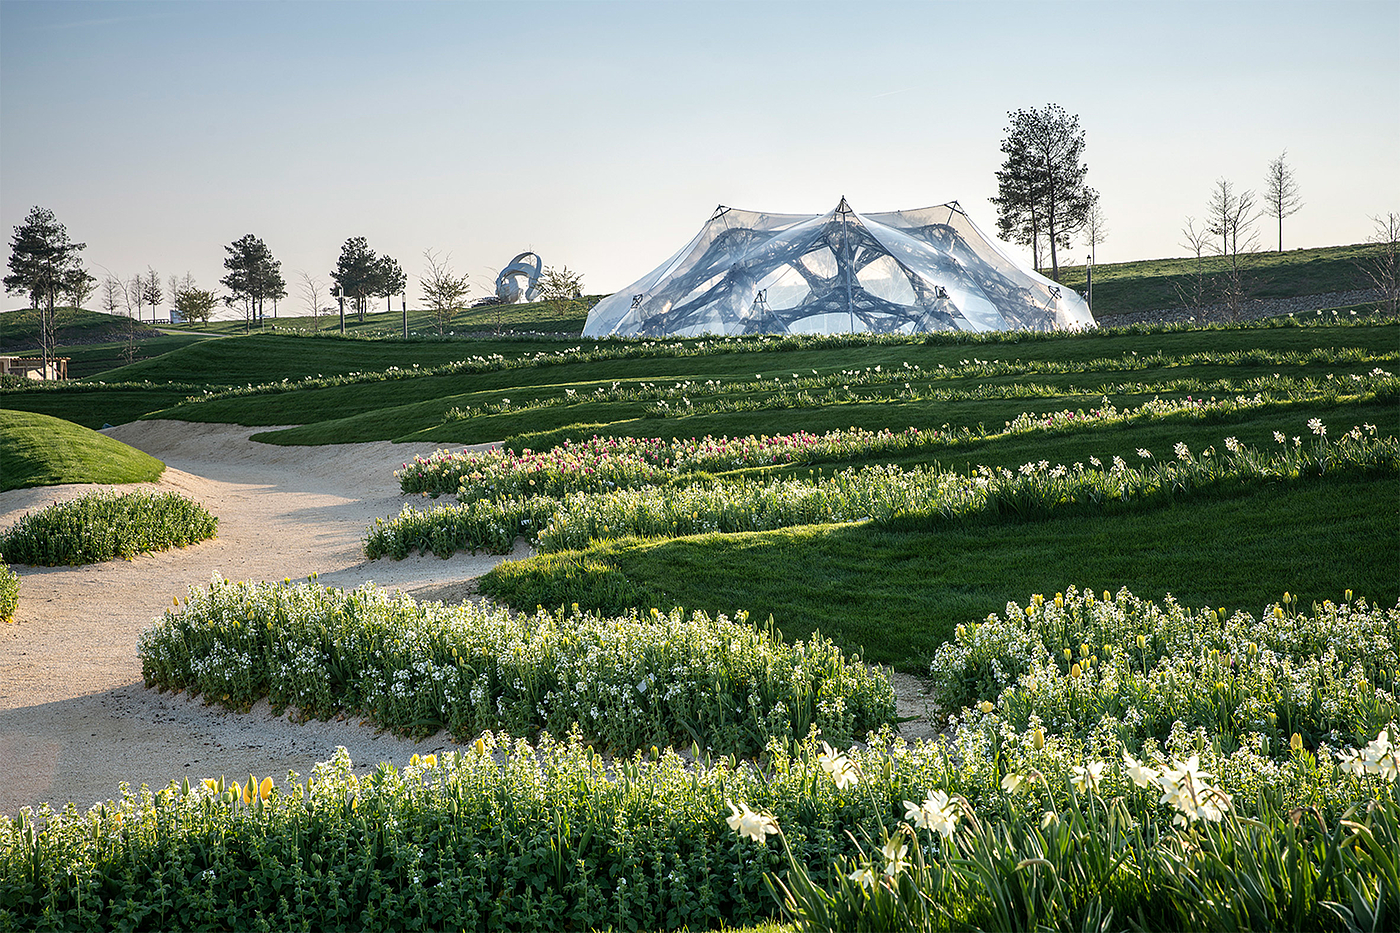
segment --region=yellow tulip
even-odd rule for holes
[[[1081,669],[1079,663],[1074,663],[1070,669],[1070,676],[1073,678],[1077,678],[1081,676]]]
[[[273,777],[269,776],[261,782],[259,789],[259,795],[261,799],[265,800],[269,799],[274,785]]]
[[[1296,753],[1303,750],[1303,741],[1299,733],[1296,732],[1292,734],[1290,741],[1290,750]]]

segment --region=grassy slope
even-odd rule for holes
[[[1400,542],[1400,491],[1393,478],[1267,487],[1137,514],[1076,516],[1037,522],[979,523],[949,527],[937,533],[892,533],[863,525],[821,525],[735,535],[712,534],[671,540],[606,542],[587,549],[503,564],[483,581],[483,591],[524,609],[578,602],[587,608],[621,609],[595,590],[624,591],[639,608],[681,605],[714,613],[747,609],[759,623],[771,615],[786,638],[806,638],[815,630],[874,661],[917,673],[958,624],[1002,612],[1010,599],[1024,605],[1032,593],[1052,594],[1072,584],[1099,591],[1127,586],[1140,597],[1158,599],[1170,594],[1187,604],[1256,610],[1288,591],[1304,600],[1341,599],[1344,589],[1392,605],[1400,594],[1395,568]],[[584,565],[601,584],[577,582]]]
[[[304,338],[282,335],[257,335],[240,339],[208,339],[175,335],[167,339],[183,344],[163,355],[96,374],[80,384],[69,384],[57,391],[42,386],[0,396],[3,407],[44,413],[93,428],[132,421],[151,413],[173,408],[197,391],[190,385],[206,385],[216,389],[240,384],[261,383],[318,374],[335,375],[399,366],[434,365],[466,357],[496,353],[509,356],[566,345],[558,341],[496,340],[403,342]],[[116,389],[105,384],[128,383]]]
[[[507,333],[580,334],[585,323],[588,309],[604,296],[587,296],[563,315],[556,314],[541,302],[471,309],[458,313],[442,332],[446,335]],[[175,325],[190,332],[240,336],[246,333],[340,333],[339,314],[322,315],[318,318],[290,313],[284,308],[279,318],[267,317],[259,324],[249,325],[241,320]],[[345,320],[345,332],[350,335],[376,337],[401,337],[403,330],[403,312],[399,309],[387,311],[377,305],[367,311],[363,321],[348,311]],[[431,314],[425,310],[409,309],[407,315],[410,336],[438,336],[439,330]]]
[[[581,397],[616,381],[625,384],[752,380],[757,373],[788,378],[793,374],[873,367],[900,368],[905,361],[929,369],[971,358],[990,360],[1089,360],[1156,351],[1176,356],[1194,352],[1260,349],[1283,352],[1325,347],[1355,347],[1375,352],[1394,352],[1400,332],[1392,324],[1371,327],[1256,329],[1190,331],[1143,336],[1095,333],[970,347],[953,341],[829,350],[809,350],[580,363],[480,375],[443,376],[222,400],[178,407],[162,415],[190,420],[308,426],[262,437],[273,443],[306,444],[343,442],[348,439],[467,444],[515,437],[538,450],[569,436],[586,437],[595,433],[640,436],[771,433],[859,426],[894,428],[984,424],[995,427],[1024,411],[1098,404],[1105,382],[1183,377],[1182,370],[1033,378],[1080,387],[1080,394],[1067,399],[952,403],[944,405],[843,405],[814,409],[725,414],[665,419],[645,416],[642,403],[579,402],[569,406],[478,417],[443,423],[449,407],[478,407],[507,398],[518,404],[537,398],[560,398],[571,388]],[[1203,377],[1266,375],[1283,367],[1199,367]],[[965,379],[938,383],[951,387],[971,387],[989,380]]]
[[[84,310],[70,309],[57,310],[58,327],[57,340],[60,356],[72,356],[70,348],[87,344],[125,340],[134,323],[129,318]],[[38,318],[31,308],[0,312],[0,353],[31,355],[38,349]],[[158,332],[148,323],[135,324],[141,337],[154,337]]]
[[[69,483],[128,483],[154,481],[164,471],[164,464],[147,454],[105,436],[63,420],[26,412],[0,410],[0,491]]]
[[[1249,297],[1279,298],[1372,288],[1359,266],[1380,247],[1362,244],[1348,246],[1249,254],[1246,261],[1246,279]],[[1101,317],[1180,306],[1178,287],[1184,287],[1195,266],[1195,259],[1179,258],[1098,265],[1094,270],[1094,313]],[[1084,266],[1061,266],[1061,283],[1081,292],[1087,287]],[[1211,284],[1224,275],[1224,259],[1208,256],[1203,264],[1206,277]],[[1219,290],[1208,284],[1207,293]]]

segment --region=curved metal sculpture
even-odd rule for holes
[[[502,303],[511,304],[535,300],[539,292],[538,281],[542,272],[542,261],[538,255],[530,251],[519,253],[498,275],[495,287],[495,293]]]

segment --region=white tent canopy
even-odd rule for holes
[[[583,331],[585,336],[682,336],[770,333],[911,333],[947,330],[1047,330],[1095,327],[1092,315],[1078,293],[1054,283],[1014,259],[1006,245],[984,234],[955,202],[922,209],[862,215],[852,210],[843,197],[834,211],[818,215],[771,214],[720,207],[691,242],[655,270],[592,308]]]

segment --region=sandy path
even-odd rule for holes
[[[185,549],[77,568],[19,567],[22,594],[14,625],[0,625],[0,813],[12,815],[24,806],[72,801],[81,807],[120,795],[119,785],[162,787],[172,780],[272,775],[280,783],[290,769],[304,775],[341,745],[365,768],[385,759],[401,765],[413,754],[441,751],[452,744],[445,733],[414,744],[354,721],[297,723],[271,715],[265,700],[247,714],[233,713],[181,696],[145,689],[135,645],[141,631],[191,585],[204,585],[215,572],[231,580],[304,579],[314,571],[326,585],[352,587],[368,582],[401,589],[421,600],[460,601],[472,591],[474,579],[504,558],[492,555],[414,556],[402,561],[365,562],[360,547],[364,527],[375,518],[395,514],[408,499],[399,494],[393,471],[405,461],[433,450],[381,443],[311,447],[281,447],[250,441],[251,435],[270,429],[149,420],[120,426],[106,433],[163,460],[168,468],[155,488],[173,490],[201,502],[220,519],[217,538]],[[0,493],[0,531],[27,512],[98,487],[62,486]],[[895,674],[901,717],[923,714],[923,686],[917,678]],[[900,732],[911,738],[932,734],[927,722],[905,723]],[[529,553],[522,544],[511,557]]]
[[[395,514],[404,502],[392,473],[403,461],[430,450],[383,443],[285,448],[249,441],[261,429],[173,422],[136,422],[106,432],[167,462],[168,468],[155,488],[174,490],[201,502],[220,519],[218,538],[189,548],[86,567],[50,568],[20,566],[21,598],[14,625],[0,625],[0,814],[42,802],[87,804],[119,795],[119,782],[160,787],[172,779],[271,774],[280,782],[290,768],[304,774],[343,744],[357,762],[404,761],[412,754],[447,747],[446,735],[412,744],[351,721],[297,725],[270,715],[265,703],[244,716],[144,688],[135,648],[138,634],[190,585],[204,584],[215,571],[233,580],[303,579],[314,571],[328,585],[352,587],[368,581],[399,588],[421,599],[461,600],[471,581],[503,558],[491,555],[415,556],[403,561],[365,561],[359,548],[363,530],[374,518]],[[92,486],[62,486],[0,493],[0,530],[8,527],[25,512],[80,495]]]

